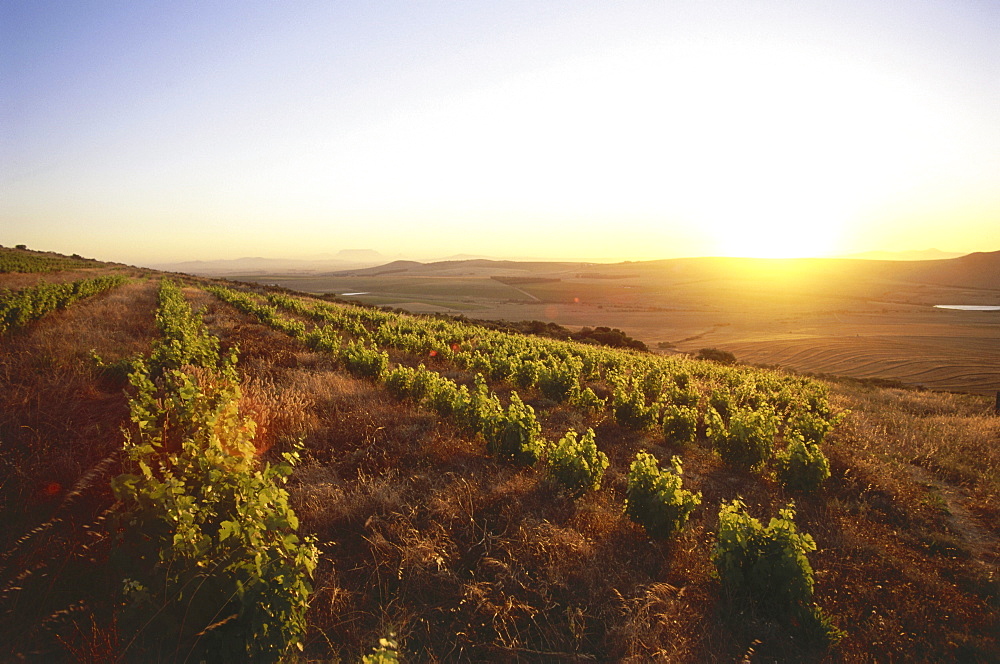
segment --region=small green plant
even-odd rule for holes
[[[698,413],[693,407],[674,405],[669,405],[664,410],[662,425],[662,430],[665,438],[668,442],[682,445],[694,442],[697,430]]]
[[[806,441],[810,443],[817,444],[821,443],[825,437],[833,428],[834,424],[821,416],[805,409],[797,409],[789,418],[787,424],[787,430],[802,437]]]
[[[373,347],[367,347],[361,342],[353,342],[342,348],[340,355],[345,367],[351,373],[357,376],[378,379],[388,369],[388,354]]]
[[[399,656],[397,643],[394,634],[390,634],[388,638],[380,638],[378,646],[374,648],[372,653],[362,658],[362,664],[397,664],[401,661]]]
[[[806,440],[799,434],[794,434],[785,449],[777,454],[775,460],[775,468],[778,479],[785,487],[791,490],[805,492],[812,492],[818,490],[822,484],[830,475],[829,461],[816,444]]]
[[[539,373],[537,384],[543,395],[550,399],[560,402],[566,401],[576,391],[580,391],[579,383],[582,370],[582,362],[576,358],[571,358],[557,362],[553,365],[547,365],[542,367]]]
[[[107,362],[93,349],[90,350],[91,358],[97,370],[102,377],[108,380],[123,384],[127,382],[130,374],[134,371],[135,363],[139,358],[137,357],[124,357],[112,362]]]
[[[582,390],[578,390],[570,397],[570,403],[576,408],[587,413],[598,413],[604,408],[606,404],[605,400],[600,398],[596,394],[589,386]]]
[[[733,413],[728,427],[717,430],[713,428],[713,444],[725,463],[736,468],[748,469],[759,469],[768,461],[772,453],[774,439],[777,429],[773,413],[766,409],[755,410],[739,409]]]
[[[623,426],[637,430],[646,430],[653,427],[657,419],[657,414],[655,406],[647,405],[643,391],[637,387],[631,380],[628,385],[616,387],[612,397],[613,409],[616,421]]]
[[[807,555],[817,549],[812,536],[799,532],[794,522],[794,503],[782,508],[766,527],[747,513],[745,504],[739,498],[729,503],[722,503],[719,513],[717,543],[711,556],[723,587],[735,601],[753,603],[760,611],[778,618],[795,619],[807,634],[831,646],[843,635],[812,601],[814,589],[814,576]]]
[[[516,392],[511,394],[511,402],[508,408],[484,433],[487,439],[487,448],[489,453],[500,458],[513,460],[523,465],[534,465],[541,456],[546,446],[546,442],[542,436],[541,427],[536,418],[533,408],[529,405],[524,404]]]
[[[607,455],[597,449],[594,431],[590,428],[582,437],[578,438],[575,430],[570,429],[548,452],[547,463],[550,476],[571,495],[578,496],[589,490],[598,490],[604,473],[609,464]]]
[[[677,455],[671,458],[672,469],[660,469],[654,456],[641,450],[632,463],[628,474],[625,512],[631,520],[643,526],[650,537],[658,539],[669,538],[683,528],[695,507],[701,503],[701,493],[693,493],[682,488],[682,464]]]

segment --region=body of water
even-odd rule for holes
[[[1000,311],[1000,306],[986,305],[933,305],[937,308],[957,310],[978,311]]]

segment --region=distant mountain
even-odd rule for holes
[[[334,259],[348,262],[361,263],[377,263],[385,261],[387,257],[377,251],[370,249],[345,249],[337,252]]]
[[[435,260],[435,262],[446,261],[483,260],[500,260],[495,257],[483,255],[465,254],[457,254],[448,256]]]
[[[499,276],[523,276],[543,274],[554,276],[578,271],[590,267],[592,263],[533,261],[523,261],[480,259],[450,260],[428,262],[423,262],[403,260],[395,261],[382,265],[361,269],[351,269],[338,272],[336,276],[378,276],[388,274],[395,274],[403,276],[476,276],[480,277]]]
[[[906,275],[908,279],[915,282],[971,288],[1000,290],[1000,250],[991,252],[977,252],[942,261],[931,261],[912,263]]]
[[[148,266],[157,269],[208,276],[351,276],[368,277],[386,275],[424,277],[498,277],[593,278],[602,279],[654,274],[668,282],[688,282],[693,280],[740,279],[749,274],[773,273],[777,277],[794,270],[803,277],[809,275],[829,281],[840,279],[920,283],[1000,290],[1000,252],[980,252],[954,257],[948,253],[933,249],[919,252],[902,252],[891,254],[894,258],[877,258],[874,252],[850,258],[770,259],[702,257],[611,263],[495,260],[481,258],[422,262],[411,260],[392,260],[372,250],[344,250],[329,258],[287,259],[252,257],[229,260],[183,262]],[[914,259],[918,254],[926,257],[920,260]]]
[[[897,252],[871,251],[841,256],[839,258],[844,258],[870,260],[886,260],[909,261],[936,260],[955,258],[966,255],[960,252],[947,252],[934,248],[923,250],[912,250]]]
[[[335,258],[301,259],[250,257],[233,259],[202,261],[192,261],[147,265],[152,268],[165,271],[186,273],[204,276],[221,276],[291,274],[321,274],[349,269],[369,267],[383,262],[387,259],[376,252],[361,250],[356,254],[349,252],[345,254],[351,258],[341,257],[346,252],[339,252]]]

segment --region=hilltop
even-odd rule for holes
[[[880,386],[846,378],[805,378],[785,372],[511,334],[450,321],[330,302],[273,288],[175,275],[176,291],[161,287],[162,273],[112,264],[48,264],[41,272],[5,271],[0,261],[0,291],[119,275],[129,281],[29,320],[0,337],[0,501],[6,526],[0,538],[0,648],[36,661],[178,660],[222,635],[245,618],[229,610],[224,621],[165,603],[152,586],[145,595],[120,576],[123,553],[139,575],[141,558],[121,543],[155,536],[121,520],[123,476],[143,474],[126,453],[128,441],[159,440],[168,447],[221,435],[228,456],[251,445],[250,467],[282,463],[302,443],[285,489],[297,522],[276,520],[272,532],[315,536],[318,555],[302,640],[305,660],[356,661],[392,632],[404,661],[734,661],[753,656],[764,661],[886,661],[921,657],[929,661],[990,661],[997,651],[997,579],[1000,532],[1000,423],[989,397]],[[826,624],[748,601],[715,574],[721,507],[738,497],[763,525],[794,500],[794,527],[815,539],[816,551],[805,551],[814,575],[811,597]],[[675,455],[683,465],[682,486],[701,497],[677,532],[660,539],[624,513],[631,465],[643,449],[665,468]],[[582,436],[589,430],[609,462],[598,487],[574,494],[554,480],[548,457],[570,428]],[[647,270],[684,284],[706,266],[695,263],[571,267],[564,278],[612,286]],[[826,459],[830,475],[815,491],[789,485],[780,460],[800,434],[816,441],[808,450]],[[727,445],[738,438],[736,421],[773,425],[761,461],[742,465]],[[970,278],[995,255],[973,256],[961,264],[921,265],[920,280]],[[225,417],[184,429],[184,418],[206,416],[201,409],[170,409],[170,399],[210,393]],[[515,286],[552,302],[565,293],[549,265],[526,275],[557,281],[519,282]],[[131,621],[149,607],[193,622],[145,632]],[[179,349],[195,349],[174,364],[163,335],[175,333]],[[181,390],[174,394],[155,364],[174,367]],[[164,326],[166,300],[184,325]],[[517,270],[478,261],[459,269]],[[686,413],[694,413],[694,430],[678,424]],[[231,457],[202,455],[226,468]],[[700,285],[707,296],[726,281]],[[224,528],[229,539],[250,526]],[[185,306],[201,315],[183,319]]]

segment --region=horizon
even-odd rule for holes
[[[819,260],[868,260],[898,262],[945,260],[963,257],[975,253],[998,253],[1000,249],[971,252],[948,252],[935,248],[922,250],[906,250],[895,252],[870,251],[844,255],[784,257],[698,255],[640,259],[569,258],[554,256],[509,256],[460,253],[443,256],[414,256],[402,254],[387,255],[373,249],[343,249],[336,252],[280,256],[274,255],[249,255],[230,258],[189,259],[183,257],[172,260],[129,262],[101,256],[81,256],[85,258],[103,262],[124,263],[141,268],[169,270],[193,264],[218,265],[229,263],[251,262],[304,263],[302,267],[288,269],[310,270],[308,265],[341,264],[347,269],[357,269],[382,266],[396,262],[414,262],[426,264],[468,261],[542,263],[582,263],[611,265],[615,264],[653,262],[676,260],[722,260],[726,259],[776,262]],[[27,251],[79,256],[79,252],[63,252],[45,248],[26,246]],[[367,254],[368,259],[350,258],[351,254]],[[16,248],[0,243],[0,248]]]
[[[687,6],[561,2],[494,7],[488,3],[360,4],[177,3],[167,6],[9,2],[0,9],[0,84],[9,93],[0,115],[0,241],[139,264],[329,253],[355,245],[417,260],[462,254],[596,262],[640,261],[702,256],[776,258],[833,257],[927,247],[965,254],[1000,245],[1000,85],[1000,9],[987,3],[880,2],[832,9],[817,3],[720,1]]]

